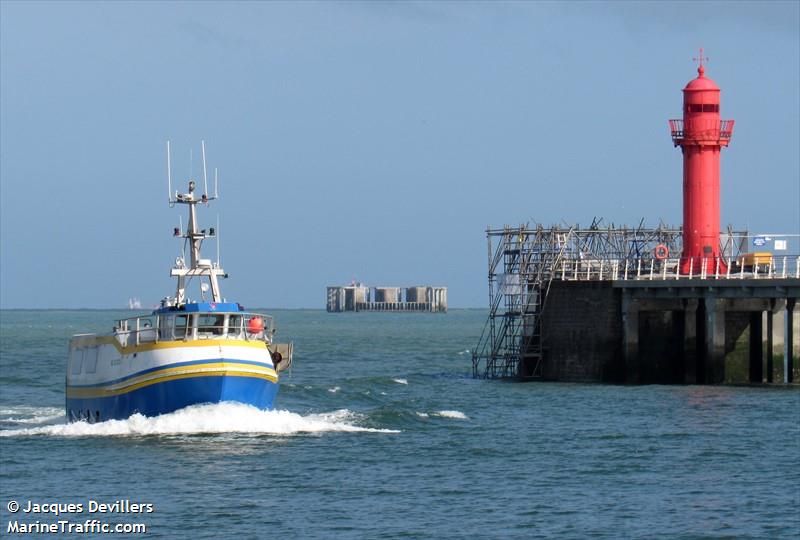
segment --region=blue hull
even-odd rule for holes
[[[154,384],[115,396],[92,398],[66,398],[66,412],[69,421],[86,420],[93,422],[114,419],[125,419],[137,413],[147,416],[155,416],[172,412],[191,405],[232,401],[243,403],[262,409],[271,409],[278,389],[278,383],[256,377],[224,375],[220,376],[203,376],[165,381]]]

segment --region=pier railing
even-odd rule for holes
[[[620,259],[562,259],[554,272],[554,279],[563,281],[646,280],[737,279],[775,279],[800,278],[800,256],[794,255],[780,257],[773,257],[765,261],[749,261],[727,257],[689,257],[658,259],[652,257]]]

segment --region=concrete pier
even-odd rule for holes
[[[763,317],[762,312],[758,311],[750,312],[749,331],[749,382],[760,383],[763,381],[763,340],[762,323]]]
[[[794,337],[796,332],[794,322],[795,318],[794,315],[796,303],[796,294],[795,297],[787,299],[784,314],[784,383],[792,383],[794,379],[794,371],[795,341]]]
[[[487,258],[490,303],[488,319],[472,355],[473,377],[579,381],[607,381],[637,383],[679,383],[702,384],[779,382],[792,383],[800,374],[800,332],[797,299],[800,294],[800,256],[778,252],[749,253],[749,233],[728,229],[719,256],[686,258],[683,254],[682,230],[661,226],[655,229],[603,227],[596,218],[589,227],[544,227],[539,224],[487,229]]]
[[[554,281],[542,317],[542,338],[545,345],[542,378],[550,380],[643,383],[665,383],[714,384],[740,382],[760,383],[773,381],[773,354],[782,354],[781,382],[792,383],[800,357],[797,297],[800,293],[800,280],[739,280],[735,282],[716,280],[670,281]]]
[[[795,322],[796,299],[800,292],[800,282],[793,279],[774,282],[762,280],[745,280],[737,283],[713,280],[690,282],[629,281],[613,283],[612,288],[621,288],[623,312],[621,316],[625,324],[624,344],[625,382],[674,382],[716,384],[726,382],[772,382],[774,345],[777,340],[783,345],[783,383],[793,382],[796,357],[800,357],[796,336],[800,330]],[[671,370],[647,368],[640,356],[639,341],[645,331],[650,339],[655,339],[656,350],[669,351],[672,358],[661,358],[656,351],[646,362],[675,361],[676,340],[681,342],[683,372],[677,381],[670,376]],[[736,381],[726,371],[726,365],[740,340],[746,342],[747,379]],[[643,313],[672,313],[672,321],[665,317],[662,324],[675,328],[643,329],[639,323]],[[780,335],[775,336],[775,316],[783,317]],[[764,377],[764,356],[767,356],[766,381]],[[766,335],[763,329],[764,318],[768,321]]]
[[[699,299],[695,298],[688,298],[683,303],[683,316],[684,320],[683,329],[683,345],[682,349],[683,361],[683,382],[690,384],[694,384],[698,382],[697,360],[700,356],[698,348],[702,345],[702,340],[698,343],[698,315]],[[701,335],[699,336],[704,337],[704,321]],[[702,323],[704,315],[702,310],[700,316]]]

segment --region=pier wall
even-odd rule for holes
[[[800,308],[795,298],[797,284],[766,286],[762,284],[739,284],[729,287],[699,282],[685,286],[658,282],[627,284],[611,281],[553,281],[542,314],[542,345],[543,356],[542,379],[572,382],[697,383],[791,382],[800,380]]]
[[[611,282],[577,282],[559,281],[552,283],[542,317],[543,350],[544,356],[543,375],[544,379],[579,382],[614,381],[622,379],[621,343],[622,329],[620,316],[621,304],[621,293],[611,287]]]

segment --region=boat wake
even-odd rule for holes
[[[248,405],[228,402],[219,404],[197,405],[155,417],[146,417],[136,413],[126,420],[111,420],[94,424],[83,422],[67,423],[65,415],[60,409],[23,407],[0,409],[0,437],[41,436],[72,437],[133,436],[238,433],[245,434],[264,434],[279,435],[316,434],[332,432],[400,433],[395,430],[370,428],[357,425],[364,417],[346,409],[325,413],[303,415],[283,410],[264,411]]]
[[[11,428],[26,425],[37,425],[37,426],[61,422],[65,422],[65,414],[63,408],[44,407],[20,406],[12,408],[5,407],[0,409],[0,428]]]

